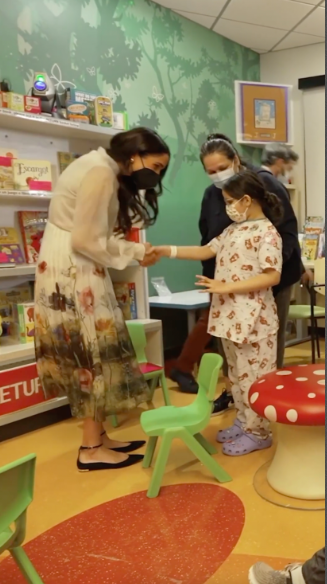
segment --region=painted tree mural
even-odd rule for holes
[[[0,78],[10,78],[14,90],[23,93],[31,86],[34,71],[48,71],[59,91],[66,87],[75,87],[89,92],[112,96],[116,111],[128,111],[131,125],[145,125],[158,131],[169,143],[172,153],[172,161],[166,180],[166,192],[160,203],[160,214],[158,222],[149,235],[153,243],[167,243],[166,226],[169,218],[171,243],[184,244],[199,241],[197,224],[202,194],[208,183],[199,161],[199,147],[209,133],[220,131],[235,137],[234,79],[259,80],[259,55],[217,35],[148,0],[17,0],[13,2],[0,2],[0,36],[2,50],[0,56]],[[194,284],[194,264],[187,263],[184,270],[172,261],[164,271],[169,273],[168,282],[172,289],[178,290]],[[247,149],[252,158],[255,153],[255,149]],[[185,219],[181,224],[180,215]]]

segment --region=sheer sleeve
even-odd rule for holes
[[[108,216],[110,203],[115,195],[114,179],[110,169],[99,166],[89,171],[82,182],[77,193],[72,236],[72,246],[74,251],[83,255],[95,262],[105,267],[110,267],[120,270],[125,269],[133,259],[140,260],[144,259],[145,249],[144,245],[117,238],[109,233]]]

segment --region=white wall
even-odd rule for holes
[[[261,55],[261,81],[264,82],[288,84],[293,85],[294,114],[294,150],[299,154],[300,158],[296,174],[295,181],[298,188],[301,202],[301,220],[303,221],[305,217],[305,156],[303,118],[303,92],[298,90],[298,79],[301,78],[325,74],[325,43],[319,43],[319,44],[292,49],[274,52]],[[317,125],[321,124],[321,120],[317,119]]]

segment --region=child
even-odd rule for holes
[[[215,279],[198,276],[199,281],[197,285],[202,286],[213,295],[208,332],[212,335],[222,338],[229,369],[229,373],[235,405],[237,409],[237,418],[233,426],[218,433],[217,440],[224,444],[223,451],[226,455],[239,456],[270,447],[272,440],[267,420],[261,418],[249,408],[248,396],[251,386],[258,378],[276,369],[277,334],[279,325],[272,287],[279,283],[282,267],[282,241],[276,229],[268,217],[275,221],[282,217],[282,208],[277,197],[267,192],[260,178],[255,173],[245,170],[234,176],[223,186],[223,194],[226,205],[226,212],[234,223],[206,247],[157,247],[158,255],[181,259],[206,260],[216,256],[216,266]]]

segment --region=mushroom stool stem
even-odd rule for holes
[[[323,500],[325,497],[325,428],[322,426],[302,426],[278,424],[278,441],[276,453],[267,474],[267,479],[271,487],[278,492],[282,494],[293,498],[307,500]]]

